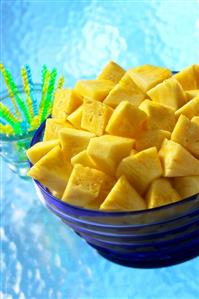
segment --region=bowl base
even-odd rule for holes
[[[188,252],[183,256],[179,254],[178,256],[172,256],[168,259],[157,259],[151,260],[153,259],[148,260],[144,259],[140,260],[132,259],[133,260],[127,259],[123,259],[117,255],[112,253],[108,253],[97,249],[97,251],[99,255],[108,260],[119,265],[127,267],[145,269],[150,269],[167,267],[176,265],[190,260],[199,256],[199,249],[195,250],[191,252]]]

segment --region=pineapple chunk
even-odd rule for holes
[[[109,119],[110,118],[113,111],[114,110],[105,104],[91,99],[85,98],[83,106],[81,125],[82,128],[93,133],[97,136],[99,136],[103,135],[104,131]]]
[[[103,182],[104,183],[102,183],[100,192],[98,198],[96,200],[89,203],[85,205],[85,208],[89,209],[93,209],[95,210],[99,209],[101,205],[104,201],[107,196],[113,187],[116,181],[114,177],[107,175],[106,174]]]
[[[59,119],[51,118],[47,119],[46,121],[44,134],[43,141],[47,141],[57,139],[58,137],[58,132],[63,128],[72,128],[72,126],[68,121]]]
[[[74,91],[76,90],[70,90],[70,94],[69,94],[67,102],[65,108],[66,113],[69,115],[79,107],[82,103],[82,98]]]
[[[177,177],[173,179],[173,184],[176,190],[177,190],[181,197],[183,199],[196,194],[199,193],[199,176],[187,176],[185,177]]]
[[[199,96],[199,89],[194,89],[196,90],[189,90],[185,92],[186,95],[188,100],[190,100],[197,96]]]
[[[100,193],[102,186],[106,176],[107,175],[98,170],[87,167],[83,167],[82,165],[76,164],[74,167],[63,195],[62,200],[65,202],[82,207],[86,206],[89,203],[95,201],[98,197]]]
[[[174,110],[171,108],[152,101],[147,99],[140,104],[139,109],[143,110],[148,116],[149,118],[148,123],[148,127],[152,129],[160,129],[172,132],[176,122],[176,118]]]
[[[66,158],[61,149],[59,145],[55,147],[44,156],[28,171],[28,175],[37,180],[45,186],[51,190],[53,190],[59,193],[64,191],[65,188],[72,170],[71,164],[69,162]]]
[[[104,67],[104,68],[100,74],[97,79],[102,80],[109,80],[116,84],[122,77],[125,73],[125,70],[117,64],[115,62],[111,61]]]
[[[171,137],[172,140],[180,144],[193,154],[195,156],[199,159],[199,125],[189,120],[186,116],[182,115],[179,118],[173,131]]]
[[[121,211],[133,211],[146,209],[146,204],[144,200],[137,192],[129,183],[125,177],[126,176],[121,176],[116,183],[104,201],[100,207],[100,210]]]
[[[159,83],[168,78],[172,76],[172,72],[168,69],[151,65],[144,64],[146,65],[139,66],[128,70],[128,72],[132,79],[140,89],[144,92],[145,92],[157,85]]]
[[[66,119],[68,114],[66,111],[66,109],[67,103],[71,93],[71,90],[69,89],[57,89],[55,93],[53,105],[52,112],[52,116],[53,118],[62,119]]]
[[[57,139],[53,140],[40,142],[37,143],[26,151],[26,153],[28,157],[32,164],[34,164],[38,161],[52,149],[57,145],[59,144],[59,140]]]
[[[154,129],[148,129],[150,130],[142,131],[136,138],[136,145],[135,147],[137,151],[140,151],[154,146],[159,150],[164,139],[167,138],[169,139],[171,134],[170,132],[164,130]]]
[[[194,116],[191,120],[192,122],[198,124],[199,126],[199,116]]]
[[[99,137],[93,138],[91,139],[89,144],[87,150],[88,153],[97,165],[97,167],[106,173],[111,175],[115,175],[115,173],[118,163],[125,157],[129,155],[132,148],[133,143],[132,139],[122,137],[106,135],[104,135]]]
[[[53,196],[61,200],[62,196],[63,196],[63,192],[59,192],[52,190],[49,189]]]
[[[77,94],[82,97],[88,97],[98,101],[103,101],[104,99],[109,93],[114,86],[114,84],[112,81],[108,80],[80,80],[79,82],[78,80],[74,88],[74,89]]]
[[[146,195],[146,199],[147,203],[149,209],[169,204],[180,200],[181,198],[179,194],[177,192],[172,186],[169,180],[165,178],[158,178],[152,182],[148,191]]]
[[[151,182],[162,175],[162,169],[160,161],[157,150],[154,146],[150,148],[142,151],[123,159],[120,163],[118,167],[116,175],[119,177],[123,175],[125,175],[128,180],[135,188],[140,194],[144,193]]]
[[[182,114],[186,116],[190,119],[195,116],[199,116],[199,96],[198,96],[194,98],[187,103],[175,112],[176,116],[179,117],[181,113]]]
[[[106,98],[105,97],[104,103],[114,108],[118,106],[117,105],[123,101],[127,101],[137,106],[143,101],[145,97],[145,93],[142,92],[133,81],[128,74],[129,73],[126,73],[119,82],[110,92]]]
[[[109,120],[106,130],[109,134],[125,137],[133,138],[143,127],[146,122],[147,118],[147,115],[141,110],[132,104],[131,104],[127,101],[123,101],[117,106]]]
[[[199,64],[195,64],[194,67],[195,75],[197,83],[197,89],[199,89]]]
[[[83,105],[80,106],[72,113],[67,117],[67,120],[77,129],[81,129],[81,123],[82,115]]]
[[[181,106],[185,104],[187,100],[186,95],[181,86],[178,82],[174,77],[172,77],[159,84],[153,88],[148,91],[147,93],[152,100],[166,106],[168,106],[174,109],[175,110],[179,109]]]
[[[197,89],[197,83],[196,76],[195,72],[194,65],[192,65],[184,69],[178,73],[174,76],[176,79],[181,85],[184,90],[190,90]]]
[[[199,160],[197,159],[183,147],[179,144],[171,140],[169,140],[165,139],[159,152],[159,155],[162,161],[164,168],[164,176],[167,177],[179,177],[184,176],[199,175]]]
[[[87,150],[84,150],[80,152],[76,155],[71,158],[71,163],[74,167],[75,164],[81,164],[83,166],[93,168],[97,168],[96,164],[89,155],[88,156]]]
[[[65,155],[68,159],[70,159],[75,155],[85,149],[86,149],[91,138],[95,136],[94,134],[82,130],[78,130],[69,128],[66,128],[59,131],[59,137],[62,149]]]

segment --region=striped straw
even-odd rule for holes
[[[64,78],[65,77],[61,76],[58,81],[57,84],[56,90],[57,89],[61,89],[63,86],[64,82]]]
[[[14,133],[14,132],[13,128],[9,125],[7,125],[9,124],[5,125],[1,123],[0,124],[0,134],[10,135]]]
[[[26,98],[26,103],[28,110],[28,112],[31,118],[33,118],[34,115],[32,101],[30,92],[30,88],[28,79],[26,70],[23,66],[21,69],[21,75],[22,79],[25,92],[27,97]]]
[[[16,134],[21,134],[22,131],[20,127],[20,123],[19,122],[6,106],[1,102],[0,103],[0,117],[7,121],[11,126]]]
[[[9,96],[13,105],[13,107],[14,107],[17,118],[20,119],[21,117],[20,111],[19,110],[17,106],[17,102],[16,101],[15,96],[11,88],[10,87],[9,81],[7,77],[5,68],[3,64],[0,64],[0,70],[2,73],[4,80],[5,83],[7,87]]]
[[[37,101],[34,95],[34,85],[32,79],[31,69],[30,69],[29,65],[25,65],[25,69],[27,74],[27,77],[30,89],[30,96],[32,100],[33,112],[35,116],[38,112],[37,105]]]

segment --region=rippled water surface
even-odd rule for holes
[[[40,81],[40,68],[43,63],[47,63],[51,67],[56,66],[60,73],[64,73],[68,85],[72,85],[80,77],[91,78],[95,76],[106,62],[110,59],[116,60],[125,68],[144,63],[150,63],[167,66],[174,70],[178,70],[189,64],[199,61],[199,1],[193,1],[61,1],[1,1],[1,59],[12,71],[16,78],[19,78],[19,66],[28,62],[33,70],[35,81]],[[115,265],[98,256],[96,252],[44,208],[37,197],[31,181],[22,181],[11,172],[2,161],[1,166],[1,225],[0,230],[2,249],[0,268],[1,281],[0,298],[7,299],[18,298],[45,299],[49,298],[74,299],[124,299],[128,298],[139,299],[199,299],[199,258],[178,266],[156,270],[143,270],[131,269]]]

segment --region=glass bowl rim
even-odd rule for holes
[[[150,209],[135,211],[122,211],[118,212],[104,211],[87,209],[82,207],[75,206],[65,202],[58,199],[54,196],[48,191],[46,189],[40,182],[34,179],[33,180],[40,189],[49,197],[56,203],[60,206],[60,204],[74,212],[81,214],[81,216],[88,216],[94,217],[92,216],[101,217],[112,217],[125,216],[144,215],[150,213],[152,214],[158,211],[166,210],[175,207],[182,205],[190,201],[194,201],[197,197],[199,193],[195,194],[191,196],[176,202],[172,203],[162,206]],[[45,127],[46,119],[39,127],[35,132],[30,144],[30,148],[31,147],[38,142],[38,137],[41,133]],[[29,166],[32,167],[32,163],[28,160],[29,162]]]
[[[37,130],[35,129],[34,129],[22,135],[17,136],[15,135],[7,136],[3,134],[0,134],[0,138],[1,142],[19,141],[26,139],[30,137],[32,137],[33,133]],[[0,92],[0,102],[10,97],[7,90],[4,90]],[[41,84],[39,83],[34,83],[33,85],[35,89],[35,91],[41,91]],[[17,88],[20,93],[25,93],[23,85],[16,85]]]

